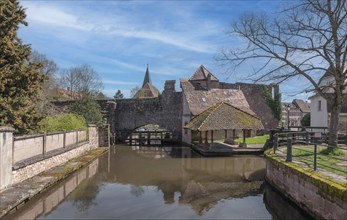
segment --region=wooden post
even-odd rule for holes
[[[63,130],[63,148],[67,147],[66,146],[66,130]],[[88,134],[88,136],[89,136],[89,135]]]
[[[245,143],[246,142],[245,131],[243,128],[242,132],[243,130],[243,143]]]
[[[225,139],[227,139],[227,129],[225,129]]]
[[[46,142],[47,137],[46,139],[47,135],[46,137],[46,132],[44,132],[43,137],[43,145],[42,154],[45,155],[46,153],[46,144],[47,140]]]
[[[200,134],[199,140],[199,144],[203,143],[202,142],[202,133],[203,132],[199,131],[199,136]]]
[[[107,129],[108,143],[108,148],[110,148],[110,124],[108,124]]]
[[[236,132],[235,128],[234,130],[233,128],[233,140],[235,140]]]
[[[214,132],[215,131],[211,130],[211,143],[213,143],[213,138]]]
[[[149,132],[147,132],[147,145],[150,145],[151,133]]]
[[[207,138],[208,134],[208,131],[205,131],[205,144],[208,144],[208,136]]]

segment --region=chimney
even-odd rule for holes
[[[206,86],[207,90],[210,90],[211,78],[211,74],[208,74],[207,77],[207,85]]]

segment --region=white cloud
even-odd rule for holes
[[[69,28],[81,31],[86,31],[103,35],[120,36],[120,37],[135,38],[151,40],[174,46],[186,50],[203,53],[215,53],[214,45],[202,41],[196,38],[207,36],[211,34],[211,28],[209,32],[202,32],[195,30],[179,32],[179,35],[176,31],[172,31],[168,29],[162,29],[154,31],[150,30],[143,24],[137,24],[132,22],[126,21],[126,19],[112,17],[112,19],[100,19],[97,14],[93,15],[98,19],[88,19],[90,22],[83,18],[86,15],[78,15],[78,11],[76,9],[76,14],[72,14],[63,10],[64,9],[51,5],[44,5],[26,2],[25,6],[28,7],[26,11],[28,20],[32,23],[38,23],[51,26],[50,28],[54,27],[63,28]],[[202,33],[198,36],[196,32]],[[118,19],[122,22],[117,22]],[[109,20],[111,20],[111,25]]]

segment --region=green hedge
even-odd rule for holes
[[[39,126],[39,132],[53,132],[65,130],[86,130],[87,128],[86,122],[84,117],[76,114],[70,113],[66,114],[63,114],[52,116],[47,117],[40,121]]]

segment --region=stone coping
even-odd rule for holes
[[[38,194],[45,191],[50,187],[62,180],[66,178],[74,172],[86,165],[95,159],[100,156],[109,149],[105,147],[100,147],[86,153],[85,155],[73,159],[67,162],[62,165],[55,167],[47,171],[45,171],[31,178],[19,183],[13,185],[7,188],[0,191],[0,219],[4,216],[10,212],[15,210],[22,205]]]
[[[16,130],[14,128],[6,126],[0,126],[0,132],[13,132]]]
[[[293,162],[286,162],[285,159],[273,153],[273,149],[268,149],[264,154],[265,158],[273,161],[278,164],[286,167],[293,170],[295,172],[300,176],[304,177],[310,180],[315,186],[329,195],[337,197],[346,202],[347,202],[347,181],[339,181],[340,178],[335,178],[331,175],[327,175],[319,171],[315,171],[311,168],[305,167]],[[336,176],[341,177],[337,173]]]

